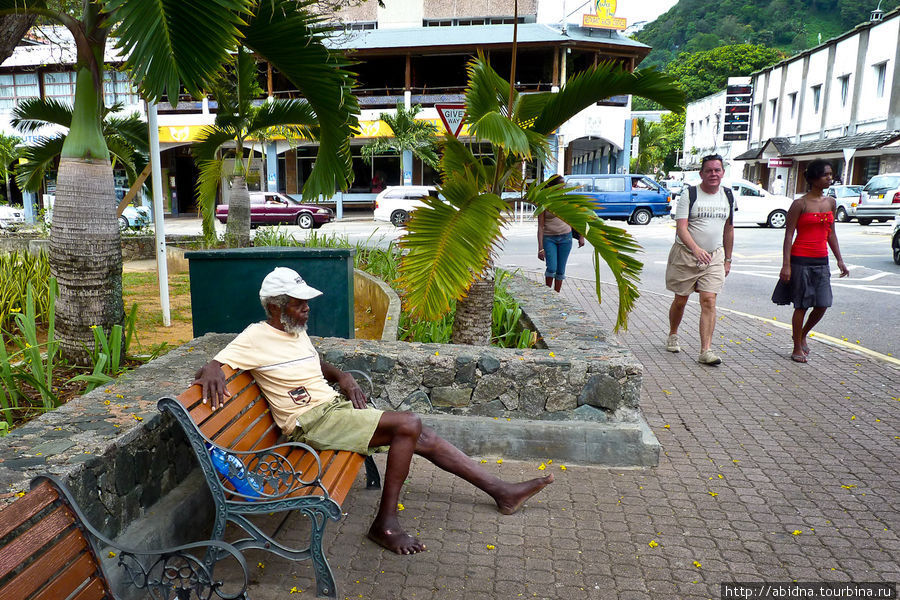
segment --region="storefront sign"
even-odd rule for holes
[[[793,166],[793,158],[785,158],[779,157],[777,158],[770,158],[768,161],[768,168],[789,168]]]
[[[624,30],[627,26],[627,22],[625,18],[618,18],[614,16],[617,5],[617,0],[594,0],[596,14],[584,14],[582,24],[585,27]]]

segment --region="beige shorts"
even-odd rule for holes
[[[297,417],[297,425],[288,438],[294,441],[305,443],[317,450],[346,450],[368,455],[386,449],[386,447],[368,447],[384,411],[374,408],[356,409],[348,399],[339,397],[316,406]]]
[[[666,274],[666,288],[679,296],[689,296],[693,291],[718,293],[723,289],[725,278],[725,255],[723,247],[718,248],[712,255],[709,265],[699,265],[693,254],[685,245],[676,242],[669,253]]]

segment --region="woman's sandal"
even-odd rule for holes
[[[802,363],[806,363],[808,362],[807,358],[805,354],[801,352],[802,353],[792,353],[791,356],[791,360],[795,362]]]

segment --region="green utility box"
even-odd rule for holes
[[[309,335],[349,338],[354,338],[354,288],[353,279],[354,249],[342,248],[258,247],[233,249],[193,251],[184,253],[189,262],[193,328],[195,338],[210,332],[225,333],[237,333],[253,322],[265,320],[266,316],[259,299],[259,291],[263,278],[276,267],[288,267],[298,272],[309,285],[323,292],[320,296],[309,301],[311,310],[308,326]]]

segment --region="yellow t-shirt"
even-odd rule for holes
[[[293,335],[277,329],[264,322],[259,322],[250,325],[213,358],[233,368],[250,371],[268,401],[275,421],[286,436],[295,428],[297,417],[314,406],[333,399],[338,395],[323,376],[318,353],[305,332]]]

